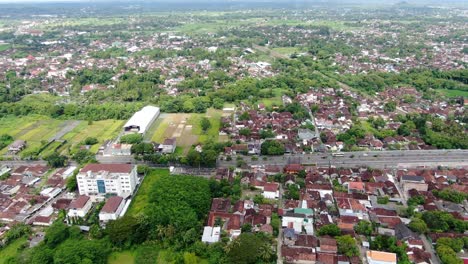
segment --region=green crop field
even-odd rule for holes
[[[19,139],[27,141],[27,147],[25,151],[36,149],[40,147],[44,141],[46,142],[55,136],[55,134],[59,132],[66,121],[51,119],[52,118],[36,115],[32,115],[24,117],[12,117],[10,116],[0,119],[0,134],[10,134],[15,140]],[[8,148],[4,148],[0,153],[1,154],[5,154]]]
[[[104,120],[100,121],[93,121],[90,125],[87,121],[83,121],[71,131],[61,138],[68,141],[67,146],[75,146],[86,139],[88,137],[93,137],[98,139],[99,143],[91,147],[91,151],[96,153],[102,143],[106,140],[113,139],[118,135],[122,128],[124,124],[125,120]]]

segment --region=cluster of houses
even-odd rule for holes
[[[366,43],[366,46],[360,46],[360,52],[349,56],[339,53],[335,55],[335,62],[339,65],[343,66],[344,72],[353,74],[372,71],[389,72],[399,72],[421,67],[430,67],[442,70],[463,69],[464,65],[459,61],[466,62],[468,59],[466,55],[463,51],[464,45],[463,40],[451,39],[448,43],[437,39],[441,36],[448,36],[452,28],[461,28],[465,27],[463,24],[453,23],[449,26],[445,24],[432,25],[428,26],[426,30],[419,31],[400,24],[377,21],[369,21],[366,26],[360,29],[355,29],[345,32],[340,32],[336,34],[336,38],[349,42]],[[423,52],[420,56],[403,54],[394,54],[388,52],[394,47],[400,45],[401,41],[399,37],[398,31],[404,31],[414,43],[420,42],[424,47],[419,49]],[[375,41],[375,39],[380,39],[380,41]]]
[[[273,206],[254,203],[250,200],[241,200],[232,205],[228,199],[213,199],[209,218],[202,241],[209,243],[216,242],[224,234],[234,237],[238,235],[243,224],[250,222],[257,232],[265,232],[271,212],[280,216],[282,231],[278,241],[281,245],[281,256],[288,263],[362,263],[363,258],[368,263],[397,263],[396,253],[370,250],[371,240],[356,233],[355,227],[361,220],[373,223],[377,226],[371,236],[384,235],[396,237],[399,242],[407,245],[407,255],[413,263],[432,263],[430,251],[434,248],[428,248],[419,235],[409,229],[408,225],[411,220],[401,213],[400,206],[413,196],[424,196],[424,203],[416,206],[414,210],[420,212],[437,210],[448,212],[463,221],[468,221],[468,204],[466,200],[459,204],[439,199],[433,195],[432,190],[443,190],[448,188],[464,193],[468,193],[468,169],[435,169],[431,168],[391,169],[382,170],[363,168],[348,169],[331,167],[327,168],[306,167],[299,164],[291,164],[284,166],[268,166],[258,165],[245,169],[233,171],[227,168],[218,168],[215,179],[233,181],[236,174],[241,178],[241,184],[255,188],[266,199],[277,200],[283,197],[280,204]],[[336,239],[328,236],[319,236],[317,232],[323,227],[334,223],[341,231],[342,235],[352,235],[361,251],[360,256],[349,257],[339,253]],[[434,244],[439,237],[459,237],[457,233],[428,233]],[[299,189],[299,199],[287,198],[290,185],[296,185]],[[272,177],[282,173],[281,182],[272,182]]]
[[[0,239],[7,230],[14,224],[20,222],[37,226],[50,226],[57,218],[60,211],[66,211],[66,219],[68,223],[84,223],[88,216],[97,209],[97,204],[104,203],[98,214],[99,220],[103,225],[110,220],[115,220],[124,215],[131,201],[131,198],[140,182],[135,165],[127,164],[88,164],[77,172],[77,168],[73,166],[54,170],[42,165],[21,166],[14,168],[2,167],[0,185],[0,222],[7,223],[0,228]],[[66,180],[76,174],[78,193],[66,191]]]
[[[242,154],[260,154],[261,148],[261,143],[265,140],[276,140],[282,142],[285,147],[285,153],[293,153],[302,152],[303,146],[311,146],[317,142],[318,135],[313,131],[307,128],[300,128],[307,123],[307,120],[302,121],[293,118],[293,115],[289,112],[266,112],[264,107],[257,110],[241,102],[239,108],[236,109],[235,118],[227,117],[222,118],[223,127],[220,130],[220,134],[227,135],[234,141],[239,142],[231,147],[227,147],[224,154],[229,155]],[[271,133],[267,138],[261,134],[266,132]],[[245,118],[246,114],[249,117]]]
[[[158,70],[165,81],[158,88],[165,90],[167,94],[176,96],[182,92],[178,90],[178,84],[185,80],[183,69],[192,69],[195,73],[205,77],[214,70],[216,61],[206,59],[201,61],[193,56],[175,55],[157,59],[144,53],[153,49],[162,49],[169,53],[184,50],[188,47],[205,49],[209,52],[216,52],[218,46],[205,46],[203,39],[169,33],[157,33],[151,36],[141,35],[136,35],[126,41],[117,37],[110,37],[92,41],[85,45],[76,39],[93,34],[92,32],[80,32],[66,29],[67,45],[63,45],[65,41],[57,41],[53,40],[41,42],[41,49],[36,53],[20,58],[14,57],[15,49],[5,50],[0,57],[0,77],[4,77],[5,72],[14,71],[18,77],[39,80],[37,88],[32,92],[39,93],[52,91],[63,96],[69,96],[72,89],[72,80],[67,73],[80,71],[86,69],[106,69],[113,70],[123,61],[127,67],[115,73],[111,80],[116,81],[130,69],[138,69],[142,71],[149,71]],[[229,76],[235,78],[241,78],[248,75],[259,78],[270,77],[276,74],[268,63],[253,61],[244,58],[241,48],[237,47],[239,56],[231,56],[227,58],[230,65],[226,66],[225,73]],[[30,22],[25,25],[21,25],[17,33],[34,37],[42,36],[43,31],[35,30],[42,22]],[[113,89],[113,85],[98,83],[89,83],[81,87],[82,94],[95,90]],[[100,52],[111,49],[124,50],[124,55],[110,58],[97,56]],[[225,41],[218,37],[219,42]]]
[[[232,205],[230,198],[213,198],[210,212],[208,217],[207,224],[204,228],[202,238],[202,242],[211,243],[219,242],[221,238],[221,233],[224,232],[231,240],[234,239],[241,234],[243,225],[249,225],[252,232],[263,232],[273,234],[273,228],[270,223],[273,211],[273,205],[269,204],[256,204],[251,200],[240,200]]]

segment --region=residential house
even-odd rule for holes
[[[70,217],[85,217],[87,213],[88,213],[92,206],[92,202],[89,196],[84,195],[80,195],[79,197],[75,199],[69,204],[68,209],[68,214],[66,214]]]
[[[176,138],[167,138],[169,139],[165,139],[163,143],[159,145],[158,149],[159,151],[160,152],[166,154],[171,154],[175,152],[176,146]]]
[[[8,149],[10,152],[15,154],[19,152],[25,148],[26,146],[26,141],[22,140],[15,140],[8,148]]]
[[[118,219],[120,217],[125,205],[125,201],[122,197],[118,196],[112,196],[107,200],[105,204],[102,208],[99,214],[99,220],[105,222]]]
[[[270,199],[275,199],[279,198],[279,184],[274,182],[272,183],[265,183],[262,194],[265,198]]]
[[[395,253],[391,253],[379,251],[370,250],[366,252],[366,256],[368,264],[397,264],[397,257]]]
[[[202,242],[209,243],[214,243],[218,242],[220,238],[221,228],[222,227],[216,226],[218,227],[205,226],[204,229],[202,237]]]

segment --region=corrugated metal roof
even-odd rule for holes
[[[151,124],[159,114],[161,110],[157,107],[151,106],[145,106],[139,111],[134,114],[127,122],[124,126],[124,128],[133,127],[139,127],[139,133],[140,133],[144,134],[147,130]]]

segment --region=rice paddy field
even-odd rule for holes
[[[53,153],[56,151],[61,153],[66,152],[81,142],[88,137],[96,137],[100,143],[92,146],[91,151],[97,152],[101,143],[108,139],[116,137],[120,131],[125,121],[123,120],[107,120],[97,121],[90,123],[86,121],[73,121],[53,119],[48,117],[36,115],[29,115],[31,116],[19,117],[8,116],[0,119],[0,134],[9,134],[16,140],[20,139],[26,141],[27,145],[26,149],[21,152],[21,154],[31,152],[41,148],[46,143],[54,139],[57,140],[49,145],[41,152],[41,156],[44,157]],[[6,155],[9,147],[0,150],[0,155]],[[61,142],[66,139],[66,143]]]
[[[62,139],[67,140],[68,142],[64,149],[68,148],[69,145],[72,149],[76,145],[83,141],[88,137],[93,137],[97,139],[99,143],[91,147],[90,152],[97,152],[101,144],[106,140],[112,139],[116,137],[120,132],[126,120],[102,120],[100,121],[94,121],[90,123],[86,121],[81,121],[79,125],[77,126],[71,131],[63,136]]]

